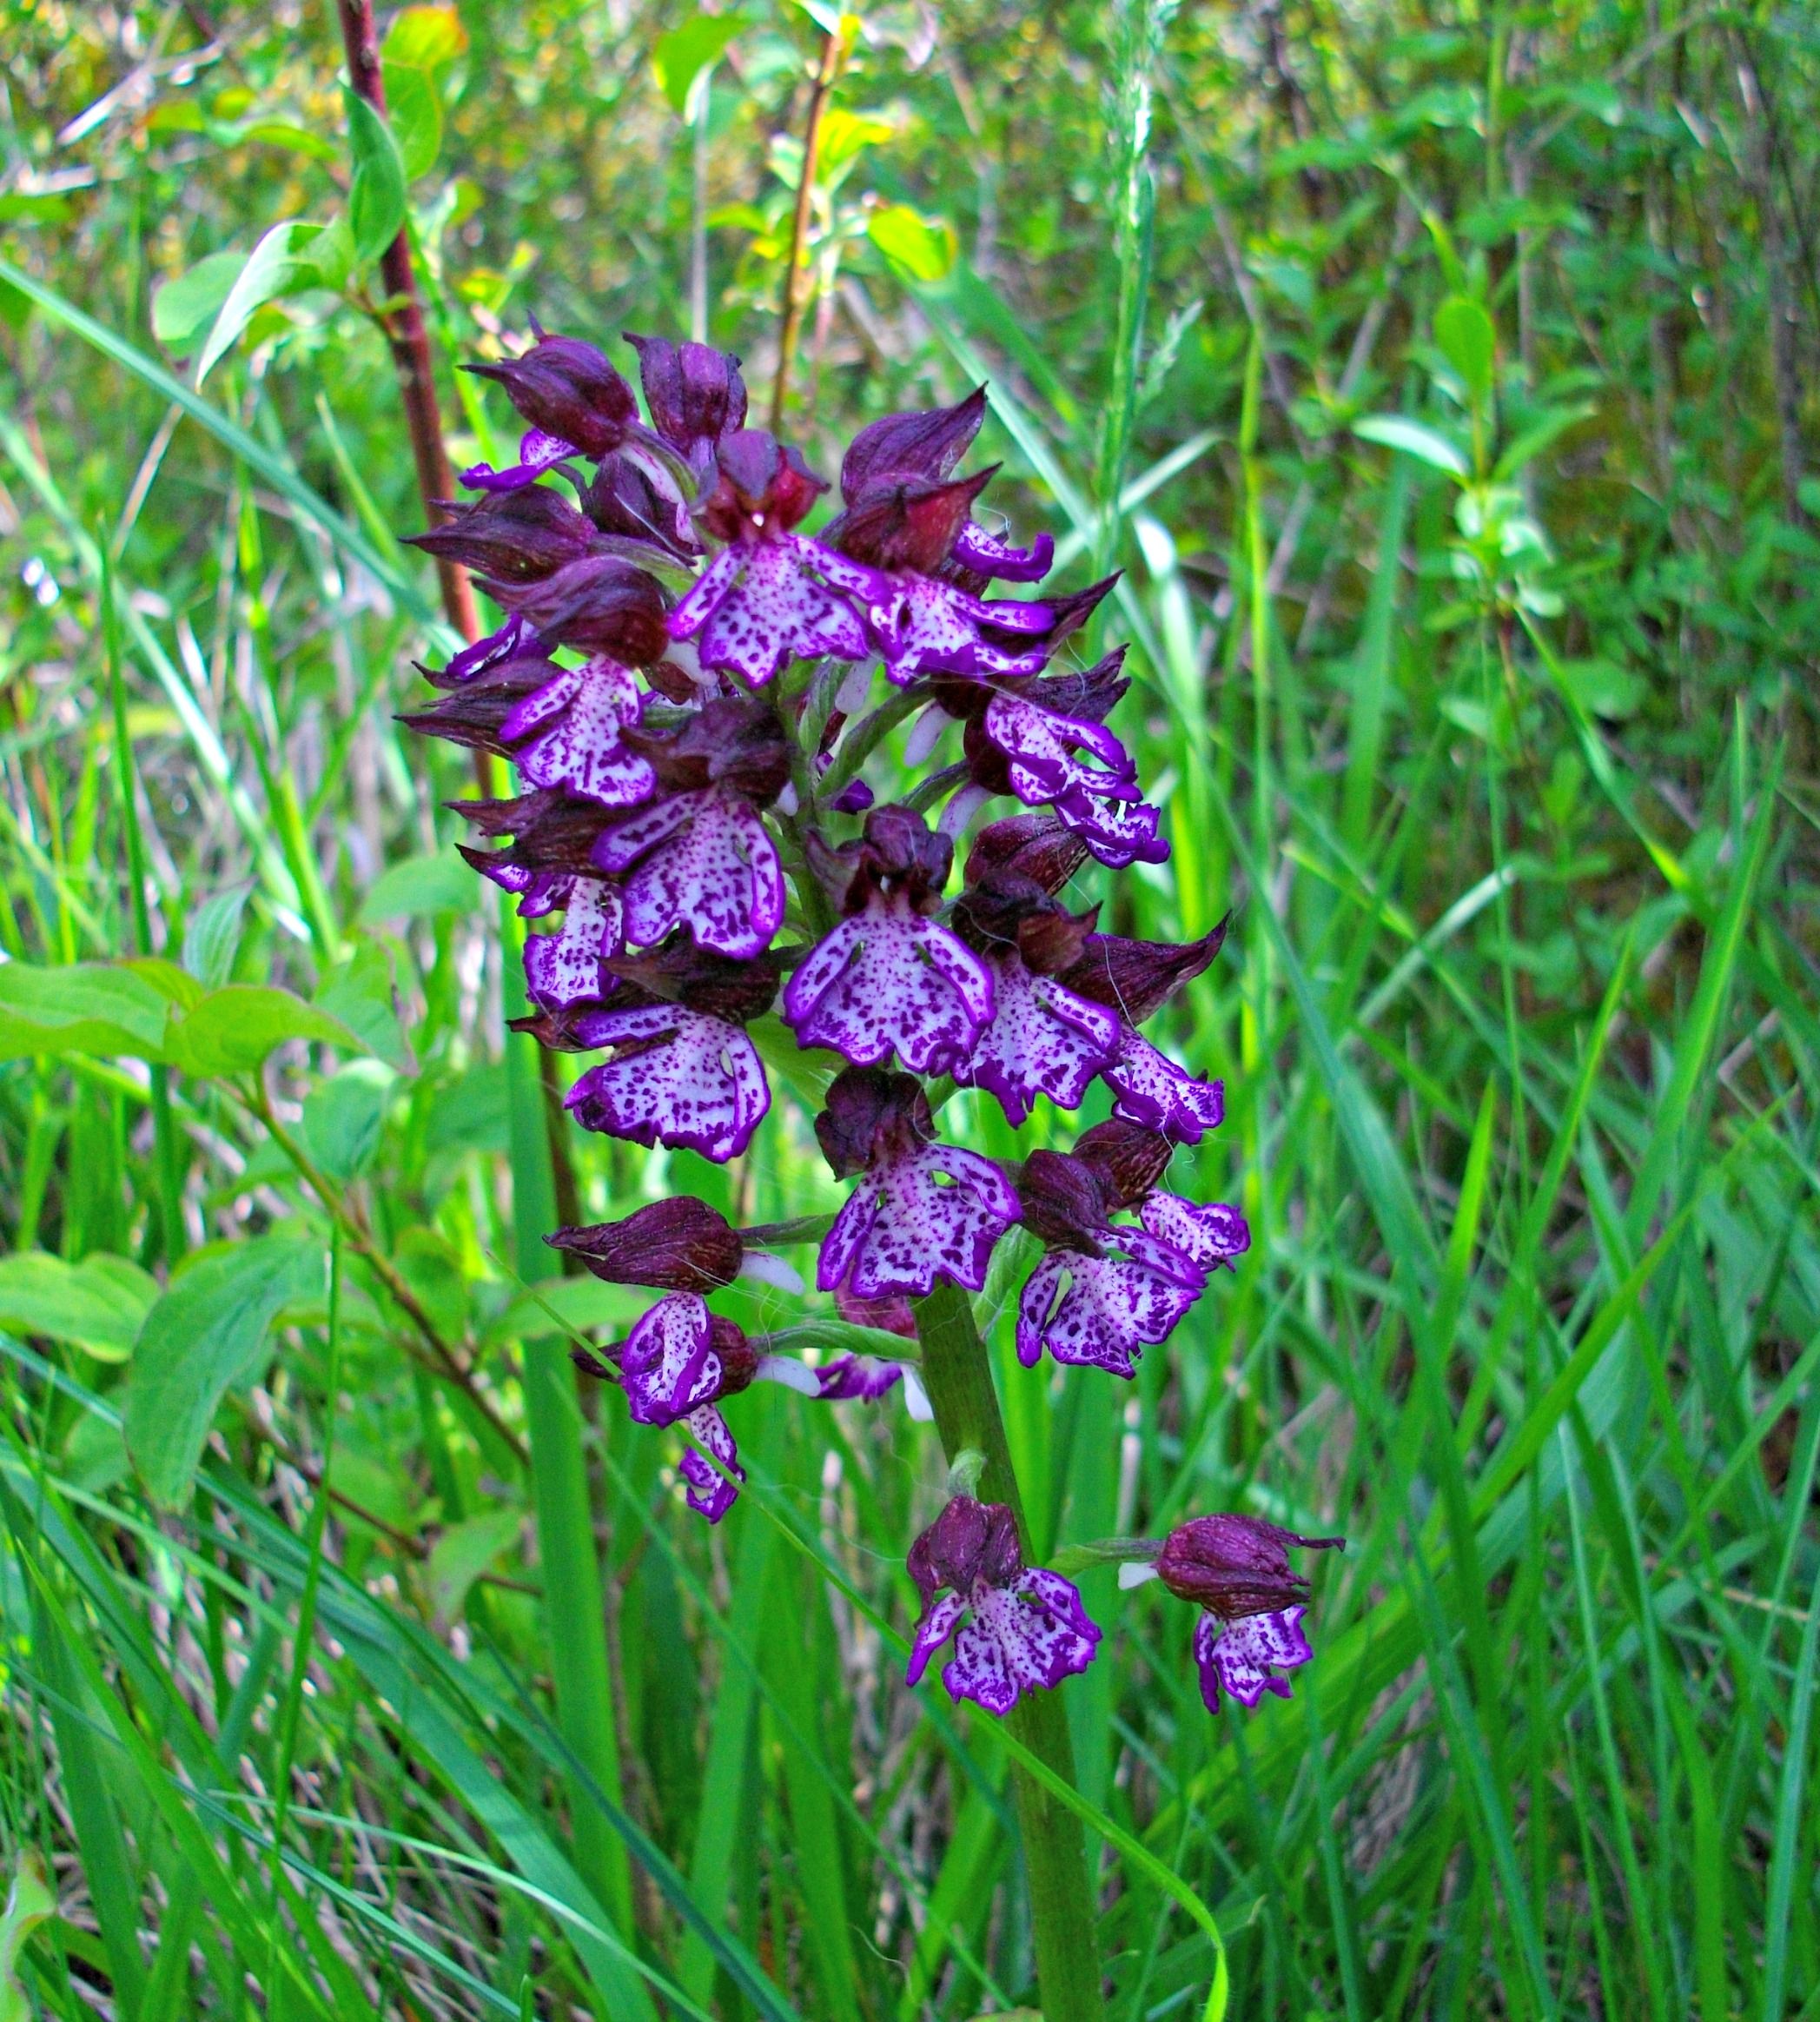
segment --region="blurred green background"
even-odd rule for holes
[[[1112,2015],[1201,2014],[1215,1956],[1154,1864],[1214,1910],[1241,2018],[1820,2016],[1814,1736],[1820,1435],[1815,691],[1820,650],[1820,25],[1799,6],[1613,4],[884,5],[843,26],[822,9],[477,1],[380,15],[391,137],[348,117],[338,23],[322,7],[7,3],[0,62],[0,2016],[975,2018],[1034,1999],[1020,1856],[993,1727],[901,1687],[906,1544],[940,1501],[940,1455],[895,1405],[809,1410],[766,1387],[732,1408],[751,1486],[713,1535],[679,1507],[673,1442],[567,1386],[566,1330],[624,1326],[639,1296],[540,1276],[555,1199],[532,1057],[502,1044],[501,919],[450,848],[467,767],[394,724],[449,645],[432,571],[396,540],[422,522],[374,254],[407,217],[456,463],[510,448],[506,406],[452,366],[517,332],[702,334],[739,352],[767,408],[811,83],[831,27],[852,43],[821,131],[788,430],[825,474],[859,423],[991,382],[995,501],[1021,534],[1055,533],[1068,586],[1123,567],[1105,623],[1138,680],[1120,713],[1175,851],[1103,888],[1119,931],[1185,938],[1234,908],[1226,952],[1155,1035],[1228,1088],[1227,1127],[1174,1169],[1181,1191],[1241,1203],[1254,1247],[1134,1383],[1017,1369],[997,1323],[1001,1389],[1033,1520],[1052,1543],[1232,1507],[1352,1540],[1314,1572],[1315,1663],[1254,1715],[1201,1707],[1180,1605],[1087,1575],[1103,1654],[1065,1693],[1095,1841]],[[685,1190],[757,1221],[832,1205],[804,1082],[730,1171],[566,1133],[579,1207],[592,1218]],[[967,1096],[952,1127],[989,1152],[1071,1141],[1077,1120],[1044,1111],[1021,1141]],[[752,1325],[814,1309],[769,1289],[720,1302]],[[1010,1245],[982,1316],[1016,1296]]]

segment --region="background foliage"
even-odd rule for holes
[[[1085,1797],[1215,1909],[1244,2017],[1820,2015],[1814,1813],[1820,1320],[1815,912],[1820,53],[1811,12],[1674,0],[1028,8],[961,1],[873,12],[826,126],[793,430],[819,464],[859,421],[991,380],[1015,523],[1128,570],[1110,620],[1141,680],[1124,724],[1168,807],[1172,863],[1121,882],[1120,931],[1186,937],[1235,908],[1227,952],[1178,1014],[1176,1051],[1228,1077],[1229,1122],[1176,1183],[1241,1201],[1257,1240],[1241,1270],[1135,1382],[1000,1370],[1027,1500],[1050,1539],[1141,1529],[1225,1505],[1352,1538],[1315,1572],[1318,1653],[1291,1703],[1209,1720],[1194,1694],[1184,1610],[1088,1576],[1106,1654],[1067,1694]],[[817,16],[542,0],[383,17],[392,131],[347,116],[334,21],[314,7],[10,3],[3,32],[0,731],[0,1843],[16,1886],[0,1931],[0,2015],[973,2017],[1028,1994],[1029,1936],[995,1734],[901,1688],[904,1545],[939,1495],[934,1443],[893,1411],[740,1404],[752,1489],[712,1536],[678,1507],[668,1442],[584,1399],[566,1488],[525,1468],[526,1381],[566,1381],[566,1329],[624,1324],[637,1299],[541,1276],[551,1207],[533,1063],[501,1049],[500,924],[449,849],[461,760],[396,730],[439,631],[431,573],[394,540],[420,523],[372,258],[407,206],[436,342],[451,364],[538,317],[578,335],[707,328],[768,388]],[[684,1186],[758,1220],[832,1203],[798,1100],[730,1174],[569,1136],[581,1207],[597,1217]],[[1119,2017],[1197,2011],[1214,1954],[1128,1847],[1102,1853],[1102,1940]],[[449,371],[441,388],[458,462],[501,449],[505,409]],[[554,1718],[552,1667],[599,1681],[592,1719]],[[959,1098],[970,1143],[1009,1153],[994,1117]]]

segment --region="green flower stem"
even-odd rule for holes
[[[1012,1773],[1029,1885],[1042,2012],[1046,2022],[1103,2022],[1102,1971],[1095,1944],[1095,1909],[1080,1817],[1029,1771],[1015,1762]],[[911,1302],[923,1353],[923,1375],[945,1453],[950,1462],[970,1448],[985,1456],[978,1493],[982,1500],[1010,1507],[1027,1555],[1030,1541],[986,1353],[965,1294],[944,1279],[929,1296]],[[1023,1695],[1006,1721],[1014,1737],[1069,1788],[1075,1787],[1075,1770],[1065,1709],[1058,1691],[1039,1691]]]
[[[632,1930],[631,1876],[625,1849],[589,1787],[595,1786],[616,1806],[622,1793],[606,1640],[606,1621],[574,1375],[564,1346],[546,1339],[523,1344],[523,1386],[543,1594],[543,1613],[555,1694],[557,1723],[579,1771],[569,1778],[569,1810],[575,1866],[622,1933]],[[541,1238],[556,1223],[555,1189],[534,1041],[515,1033],[506,1038],[516,1270],[528,1286],[549,1275],[553,1255]],[[521,928],[502,898],[502,938],[509,977],[516,968]]]

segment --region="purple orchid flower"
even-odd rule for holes
[[[672,638],[695,641],[703,667],[738,675],[754,688],[767,684],[789,656],[863,660],[870,651],[857,604],[879,592],[877,574],[815,540],[791,532],[826,486],[810,474],[797,454],[760,430],[740,429],[721,438],[715,454],[716,483],[697,511],[707,530],[725,544],[669,617]]]
[[[1148,1233],[1181,1253],[1209,1272],[1221,1267],[1234,1268],[1237,1257],[1249,1250],[1250,1230],[1238,1210],[1226,1203],[1195,1204],[1160,1190],[1147,1197],[1140,1210],[1140,1220]]]
[[[980,1154],[934,1142],[934,1127],[926,1097],[913,1077],[850,1066],[831,1084],[815,1130],[836,1177],[861,1178],[821,1245],[817,1283],[825,1292],[844,1286],[861,1299],[929,1294],[938,1274],[971,1291],[982,1289],[991,1250],[1020,1211],[1018,1196],[996,1164]]]
[[[1116,1063],[1123,1038],[1117,1014],[1073,992],[1056,978],[1081,960],[1094,915],[1073,915],[1030,877],[988,868],[970,886],[954,912],[955,928],[985,963],[993,982],[994,1015],[970,1056],[952,1071],[958,1084],[986,1089],[996,1097],[1014,1128],[1029,1117],[1038,1093],[1067,1109],[1077,1109],[1094,1077]]]
[[[649,761],[630,751],[621,739],[624,729],[639,719],[643,701],[631,672],[606,656],[596,656],[579,667],[559,669],[552,680],[518,704],[501,724],[500,739],[512,748],[520,776],[533,786],[560,788],[611,808],[631,807],[648,799],[656,788],[656,774]]]
[[[593,853],[597,865],[622,878],[625,938],[634,946],[652,947],[680,925],[687,928],[699,946],[731,958],[752,958],[764,952],[783,921],[785,898],[782,865],[764,821],[748,799],[728,786],[713,786],[669,796],[602,834]]]
[[[1206,1271],[1193,1258],[1142,1230],[1113,1223],[1112,1215],[1148,1192],[1149,1178],[1128,1193],[1131,1182],[1083,1139],[1089,1157],[1035,1151],[1025,1163],[1018,1190],[1025,1222],[1048,1245],[1021,1294],[1016,1339],[1019,1360],[1034,1367],[1046,1350],[1058,1362],[1101,1368],[1129,1380],[1143,1349],[1166,1340],[1206,1287]]]
[[[534,1004],[549,1010],[592,1001],[600,996],[604,964],[619,949],[623,931],[623,911],[618,891],[603,880],[581,875],[559,874],[536,878],[526,890],[517,909],[522,917],[538,918],[562,907],[564,918],[557,932],[527,936],[523,951],[526,992]]]
[[[967,1699],[1003,1717],[1026,1691],[1056,1688],[1065,1677],[1084,1671],[1095,1656],[1102,1632],[1087,1615],[1077,1588],[1061,1574],[1025,1567],[1011,1508],[957,1495],[911,1547],[908,1566],[923,1601],[905,1681],[912,1687],[919,1683],[933,1654],[952,1638],[954,1653],[942,1668],[942,1682],[956,1703]]]
[[[1287,1699],[1292,1692],[1287,1679],[1275,1674],[1310,1661],[1312,1651],[1300,1626],[1310,1582],[1289,1566],[1286,1548],[1344,1550],[1344,1537],[1306,1537],[1259,1518],[1234,1513],[1189,1519],[1171,1531],[1152,1569],[1171,1593],[1205,1609],[1195,1628],[1195,1648],[1204,1703],[1217,1712],[1222,1689],[1252,1709],[1266,1690]]]
[[[955,934],[932,919],[952,860],[952,845],[909,809],[892,805],[868,813],[862,840],[830,851],[811,838],[811,861],[839,899],[845,915],[793,972],[784,992],[783,1014],[802,1045],[837,1049],[854,1065],[870,1065],[893,1053],[914,1073],[937,1071],[966,1057],[993,1015],[992,982],[985,967]]]
[[[518,412],[532,425],[520,441],[519,464],[497,472],[483,462],[461,474],[463,484],[491,492],[506,492],[530,484],[547,468],[578,454],[598,458],[618,447],[637,418],[636,403],[629,385],[597,348],[580,340],[548,336],[539,331],[536,343],[519,358],[472,364],[466,369],[501,384]]]
[[[1127,1031],[1116,1064],[1102,1071],[1102,1077],[1116,1095],[1116,1114],[1162,1132],[1176,1142],[1195,1145],[1208,1130],[1218,1128],[1224,1118],[1223,1084],[1191,1076],[1139,1035]]]

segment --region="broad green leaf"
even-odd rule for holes
[[[388,123],[397,143],[401,163],[407,183],[427,174],[434,165],[441,146],[443,123],[440,90],[434,76],[427,70],[388,62],[382,64],[382,78],[387,101]]]
[[[247,262],[245,255],[228,249],[206,256],[188,271],[163,283],[154,295],[151,308],[151,328],[157,341],[180,355],[214,322]]]
[[[426,1563],[426,1581],[428,1597],[436,1621],[444,1628],[459,1619],[473,1584],[519,1536],[524,1520],[517,1510],[505,1508],[490,1511],[450,1526],[439,1538]]]
[[[1460,479],[1469,475],[1470,466],[1465,454],[1447,438],[1423,424],[1402,416],[1375,415],[1364,418],[1353,424],[1354,433],[1364,439],[1410,454],[1430,466]]]
[[[1646,699],[1647,686],[1642,676],[1611,661],[1598,658],[1565,660],[1559,663],[1559,677],[1589,715],[1619,722],[1635,715]]]
[[[406,172],[398,146],[384,119],[364,100],[349,89],[344,93],[354,163],[349,212],[357,257],[362,262],[376,261],[396,237],[404,222],[407,208]]]
[[[731,13],[722,15],[698,14],[659,38],[652,53],[653,68],[660,88],[677,114],[685,116],[692,113],[691,97],[698,80],[707,74],[748,23],[743,14]]]
[[[214,365],[231,347],[258,308],[297,288],[314,285],[316,269],[307,250],[322,228],[306,221],[290,220],[274,227],[259,242],[224,298],[197,360],[195,383],[199,388]]]
[[[334,1014],[275,986],[232,984],[209,993],[196,1007],[173,1024],[169,1036],[169,1059],[191,1075],[228,1075],[252,1071],[260,1066],[276,1046],[293,1040],[317,1041],[354,1052],[367,1050],[361,1038]]]
[[[0,1323],[23,1333],[76,1344],[100,1361],[121,1362],[129,1355],[149,1308],[159,1295],[156,1280],[127,1258],[96,1252],[73,1264],[47,1251],[27,1250],[0,1257]]]
[[[1496,329],[1489,313],[1477,302],[1466,296],[1453,295],[1445,300],[1435,312],[1433,327],[1436,343],[1475,401],[1482,403],[1491,394],[1496,352]]]
[[[25,1846],[19,1852],[3,1911],[0,1913],[0,2022],[31,2022],[32,2006],[16,1976],[18,1957],[32,1929],[56,1915],[56,1902],[42,1856],[35,1846]]]
[[[396,1077],[394,1070],[377,1059],[352,1061],[312,1090],[303,1103],[301,1132],[314,1163],[332,1177],[345,1182],[356,1177],[368,1164],[380,1141],[388,1092]]]
[[[214,895],[195,910],[186,930],[182,950],[182,968],[210,990],[228,983],[240,939],[242,918],[251,886],[242,884]]]
[[[414,1072],[415,1064],[398,1018],[390,957],[383,946],[369,941],[329,976],[316,993],[315,1004],[354,1033],[363,1048],[401,1072]]]
[[[126,968],[97,963],[47,968],[11,961],[0,965],[0,1059],[71,1052],[125,1056],[150,1060],[162,1059],[171,1006],[167,996]]]
[[[390,919],[423,918],[446,912],[463,912],[475,910],[481,901],[474,874],[451,850],[410,857],[387,868],[367,892],[359,909],[358,925],[371,927]]]
[[[892,204],[872,212],[867,222],[867,235],[893,265],[918,282],[931,282],[943,278],[954,266],[959,248],[952,228],[945,221],[928,219],[906,205]]]
[[[126,1445],[141,1479],[155,1502],[172,1510],[186,1506],[214,1415],[227,1389],[258,1368],[273,1322],[286,1307],[321,1299],[325,1282],[325,1251],[318,1242],[271,1234],[198,1253],[147,1313],[135,1346],[125,1416]]]
[[[449,64],[467,50],[469,38],[454,6],[418,5],[403,8],[391,22],[381,48],[382,63],[432,71]]]
[[[191,1011],[208,994],[207,986],[179,965],[162,957],[139,957],[128,959],[121,966],[156,990],[172,1007],[174,1016]]]

